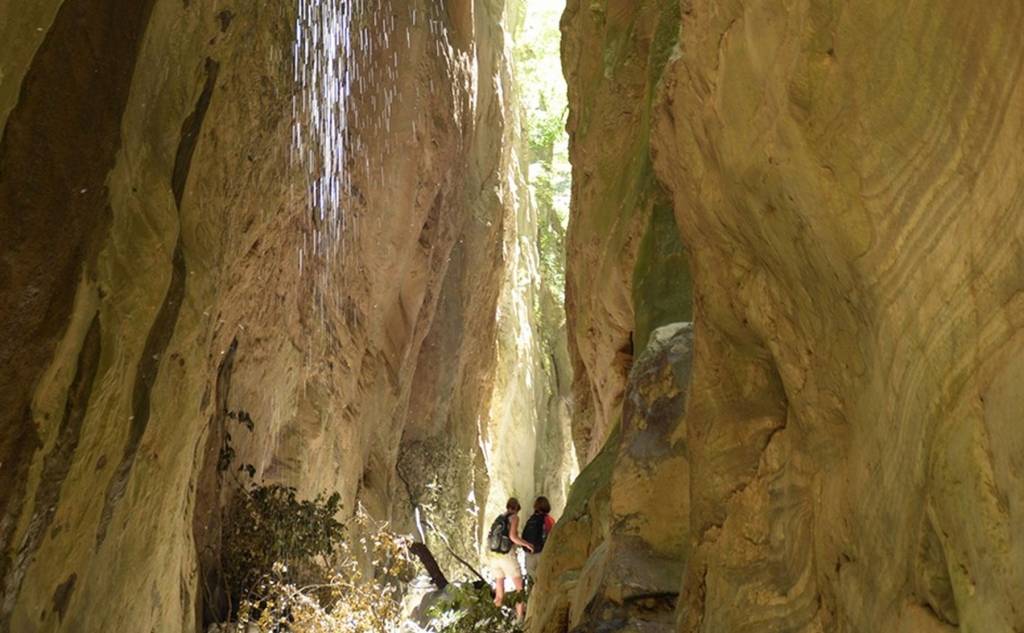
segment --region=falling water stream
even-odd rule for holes
[[[305,174],[306,196],[310,206],[306,232],[297,258],[301,273],[314,276],[314,301],[321,318],[344,299],[344,288],[338,286],[338,274],[356,262],[355,251],[359,236],[358,216],[367,214],[364,188],[387,187],[386,160],[398,144],[397,134],[417,136],[415,119],[403,130],[393,129],[394,114],[400,98],[400,74],[405,67],[415,71],[416,65],[400,62],[424,36],[441,59],[450,49],[444,10],[438,3],[409,3],[400,15],[391,0],[298,0],[293,56],[294,79],[298,87],[293,102],[292,163]]]
[[[461,77],[453,64],[472,63],[471,55],[461,59],[453,47],[446,4],[435,0],[297,0],[293,55],[296,90],[293,102],[292,165],[305,179],[301,200],[308,201],[298,262],[301,277],[312,281],[314,314],[329,333],[331,323],[339,314],[348,318],[352,309],[372,318],[375,305],[357,305],[365,290],[358,285],[369,280],[361,268],[369,258],[361,256],[360,248],[377,248],[372,239],[387,240],[388,236],[372,232],[395,217],[416,217],[413,209],[389,208],[381,198],[373,198],[392,187],[390,170],[417,153],[432,138],[431,115],[460,101],[465,85],[447,79]],[[524,365],[522,388],[530,393],[520,398],[511,392],[504,396],[506,402],[533,402],[535,352],[533,321],[522,314],[518,350],[511,364]],[[536,440],[535,427],[509,422],[504,427],[523,431],[504,433],[503,438]],[[427,541],[418,504],[414,516],[421,540]],[[537,266],[524,258],[518,264],[523,270]],[[510,468],[488,465],[489,472],[508,472]],[[524,477],[533,480],[532,460]],[[574,461],[569,469],[570,480],[577,471]],[[493,450],[484,446],[485,459]],[[308,350],[320,347],[307,343]],[[551,22],[557,25],[557,12]]]

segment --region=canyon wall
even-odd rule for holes
[[[421,525],[402,525],[415,532],[424,529],[428,543],[446,570],[464,570],[451,554],[474,561],[480,553],[482,532],[503,509],[509,496],[517,496],[527,503],[538,494],[548,494],[559,508],[576,471],[575,461],[563,459],[568,443],[570,421],[564,404],[567,364],[550,360],[547,339],[565,339],[564,321],[543,319],[547,312],[536,309],[546,289],[539,265],[538,237],[539,211],[528,188],[524,133],[528,124],[519,103],[518,78],[511,60],[516,34],[514,22],[527,8],[523,2],[486,2],[476,6],[475,17],[480,76],[492,82],[479,95],[478,109],[485,115],[478,124],[470,155],[484,162],[485,183],[466,186],[483,192],[473,208],[498,214],[473,228],[481,233],[494,224],[503,228],[496,238],[462,239],[456,244],[437,315],[420,351],[397,469],[410,494],[398,500],[399,516],[413,516],[418,508]],[[452,351],[461,345],[471,352],[453,363]]]
[[[538,226],[548,221],[528,196],[509,22],[522,7],[497,0],[364,0],[348,4],[361,76],[348,85],[342,187],[320,187],[315,176],[338,153],[310,143],[308,77],[293,67],[296,6],[156,0],[49,0],[24,7],[0,0],[0,469],[0,631],[197,631],[219,608],[210,592],[233,475],[217,468],[227,447],[263,481],[295,485],[303,496],[338,489],[348,516],[359,507],[425,537],[450,572],[454,556],[476,559],[480,531],[509,495],[549,494],[560,506],[575,452],[584,465],[544,555],[529,609],[531,631],[871,632],[1024,631],[1024,514],[1022,399],[1024,239],[1024,10],[1018,2],[908,4],[854,1],[568,0],[562,27],[574,180],[566,281],[568,350],[559,341],[560,313],[539,269]],[[335,196],[345,214],[336,219],[321,205]]]
[[[668,195],[655,178],[650,155],[651,108],[659,74],[675,43],[678,11],[672,2],[588,3],[569,0],[563,20],[563,60],[569,91],[570,156],[573,164],[572,212],[567,243],[566,298],[570,347],[574,370],[574,435],[582,463],[590,460],[600,449],[619,417],[627,373],[635,351],[642,351],[645,336],[656,326],[690,318],[687,264],[674,225]]]
[[[898,4],[872,1],[801,2],[569,2],[563,23],[576,181],[573,214],[577,247],[568,254],[575,289],[601,287],[569,303],[579,363],[577,395],[592,402],[589,427],[617,429],[574,486],[565,516],[550,540],[530,612],[531,631],[626,631],[926,633],[1024,630],[1024,618],[1016,599],[1024,589],[1021,384],[1024,353],[1021,248],[1024,231],[1024,81],[1024,10],[1018,2]],[[642,163],[650,159],[669,203],[693,273],[694,330],[688,386],[676,384],[682,361],[656,337],[647,352],[662,359],[659,379],[647,384],[657,361],[642,356],[631,370],[605,362],[603,377],[591,368],[595,354],[610,360],[630,330],[643,328],[622,281],[640,266],[620,255],[639,232],[630,198],[604,196],[612,161]],[[615,322],[615,339],[596,340],[586,324]],[[648,126],[637,125],[636,102],[653,94]],[[636,433],[646,427],[664,442],[658,455]],[[587,142],[594,124],[604,130],[600,142]],[[677,40],[669,58],[658,42]],[[613,277],[602,260],[624,268]]]
[[[345,214],[343,229],[312,200],[310,170],[324,165],[307,144],[309,104],[292,63],[297,7],[286,3],[65,0],[24,8],[0,1],[0,125],[0,233],[4,242],[0,270],[0,429],[0,541],[3,545],[0,631],[196,631],[219,607],[204,588],[214,576],[232,475],[218,472],[218,459],[229,445],[238,463],[252,463],[258,480],[293,485],[304,496],[338,489],[348,516],[361,504],[372,514],[411,529],[413,509],[437,474],[464,517],[445,529],[463,552],[476,555],[480,515],[465,514],[467,497],[484,506],[493,486],[508,473],[491,469],[538,447],[498,444],[516,420],[492,418],[499,305],[513,304],[525,289],[510,285],[510,251],[529,227],[513,148],[516,120],[503,2],[367,0],[347,5],[355,21],[362,80],[349,85],[347,175],[337,195]]]

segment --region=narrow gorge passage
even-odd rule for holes
[[[0,1],[0,632],[307,633],[1017,633],[1024,632],[1024,184],[1024,6],[1017,0],[912,3],[755,0],[145,0]],[[521,554],[532,580],[496,608],[490,592],[497,564],[487,534],[511,496],[521,500],[520,535],[542,494],[557,520],[539,556]]]

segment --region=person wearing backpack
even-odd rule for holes
[[[551,515],[551,506],[549,500],[543,496],[538,496],[534,504],[534,512],[525,524],[522,535],[524,539],[533,546],[532,552],[526,555],[526,566],[528,578],[535,579],[540,556],[548,536],[555,523],[555,519]]]
[[[505,578],[511,578],[516,591],[522,591],[524,587],[523,579],[515,549],[517,545],[533,552],[533,545],[519,537],[519,513],[521,506],[517,498],[511,497],[506,504],[506,511],[495,519],[488,534],[489,566],[495,577],[495,605],[501,607],[505,594]],[[525,614],[525,604],[521,602],[516,604],[517,617],[521,621]]]

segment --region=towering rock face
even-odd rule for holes
[[[450,498],[486,500],[491,484],[486,439],[509,422],[491,420],[498,299],[516,294],[504,284],[509,245],[520,239],[520,186],[509,140],[516,135],[503,2],[370,0],[344,4],[357,22],[363,79],[347,86],[351,146],[339,195],[345,215],[341,236],[310,200],[308,145],[297,145],[293,113],[303,122],[309,110],[292,64],[297,8],[289,3],[204,3],[69,0],[6,10],[0,54],[0,232],[6,237],[0,261],[0,416],[0,541],[3,545],[0,631],[194,631],[208,615],[201,586],[214,569],[229,486],[216,467],[225,446],[257,469],[257,479],[295,485],[303,495],[338,489],[348,513],[361,503],[376,516],[411,525],[409,502],[434,472],[453,476]],[[474,550],[479,520],[472,516],[451,530]],[[237,422],[244,412],[254,421],[250,432]],[[417,458],[444,455],[444,466]]]
[[[672,324],[653,331],[649,345],[632,367],[626,388],[621,425],[615,430],[602,451],[577,479],[565,511],[543,554],[537,586],[530,603],[530,618],[535,630],[547,632],[605,630],[626,630],[642,621],[648,630],[672,630],[674,609],[689,540],[689,462],[685,439],[680,436],[693,357],[691,325]]]
[[[561,490],[564,358],[537,341],[551,297],[538,290],[537,212],[527,198],[505,4],[499,0],[364,0],[345,3],[361,75],[344,88],[347,148],[340,187],[310,187],[325,158],[310,137],[309,77],[328,76],[338,68],[296,72],[291,59],[319,44],[295,38],[295,20],[317,19],[286,3],[48,0],[14,10],[0,0],[0,356],[0,631],[195,631],[210,614],[203,583],[214,574],[230,484],[217,463],[229,447],[264,480],[297,486],[304,495],[337,488],[349,513],[359,505],[404,527],[421,526],[435,548],[473,557],[480,526],[508,496]],[[1023,336],[1024,222],[1024,10],[1017,1],[917,3],[568,0],[563,26],[574,178],[566,296],[576,399],[573,440],[585,468],[545,553],[529,616],[538,631],[862,632],[1024,631],[1018,596],[1024,594]],[[334,218],[316,202],[337,197],[344,217]]]
[[[576,472],[575,461],[562,458],[569,446],[569,421],[558,382],[567,383],[564,364],[550,360],[545,338],[564,337],[564,322],[548,322],[537,308],[546,289],[539,266],[538,211],[527,185],[523,112],[519,102],[516,72],[510,61],[516,35],[514,22],[527,8],[523,2],[485,3],[475,7],[475,34],[480,76],[492,78],[488,90],[482,90],[478,108],[487,117],[479,121],[470,155],[482,157],[485,183],[469,187],[483,192],[473,209],[498,209],[498,214],[474,225],[476,233],[492,233],[491,224],[502,227],[500,233],[486,239],[470,235],[456,243],[437,315],[420,351],[397,469],[408,494],[400,497],[396,516],[418,516],[429,544],[448,569],[461,569],[450,553],[473,560],[482,542],[480,535],[513,494],[527,502],[538,494],[550,495],[556,508],[564,505],[565,493]],[[469,352],[453,362],[452,351],[462,346]]]
[[[1024,591],[1020,400],[1024,347],[1020,244],[1024,234],[1021,141],[1024,130],[1024,9],[1014,1],[975,5],[946,1],[913,6],[871,1],[798,3],[690,1],[679,5],[676,50],[664,69],[652,62],[643,17],[676,10],[674,2],[569,4],[565,24],[568,79],[575,87],[574,122],[604,111],[607,100],[626,98],[611,54],[624,49],[631,75],[660,85],[651,118],[651,144],[657,176],[667,191],[692,266],[695,304],[692,378],[664,459],[646,463],[644,485],[690,489],[669,513],[658,496],[623,515],[614,505],[619,464],[632,455],[625,425],[581,477],[570,498],[571,519],[557,528],[540,580],[552,590],[531,605],[534,630],[761,631],[921,632],[1022,630],[1024,617],[1014,598]],[[620,532],[657,515],[664,531],[686,521],[686,545],[675,553],[680,580],[671,596],[652,583],[638,589],[599,583],[611,568],[627,579],[641,568],[634,548],[619,552]],[[570,250],[571,276],[586,276],[594,263],[619,251],[597,242],[588,254]],[[573,159],[577,172],[599,174],[608,157],[576,138]],[[573,72],[577,49],[606,64],[604,74]],[[593,322],[607,314],[576,299],[574,323]],[[576,204],[573,221],[586,228],[600,209]],[[630,205],[605,225],[622,239],[633,233],[614,224],[630,217]],[[612,403],[626,377],[621,371],[601,397]],[[645,160],[642,128],[626,160]],[[641,537],[654,549],[665,531]],[[685,448],[685,467],[673,456]]]
[[[600,449],[620,415],[625,382],[635,347],[644,348],[644,338],[656,326],[690,318],[688,272],[672,217],[669,198],[655,178],[650,157],[651,106],[659,75],[676,41],[679,8],[672,2],[609,3],[569,0],[563,20],[563,61],[569,89],[570,154],[573,165],[573,196],[567,248],[566,295],[570,346],[574,367],[574,437],[583,462],[590,460]]]

